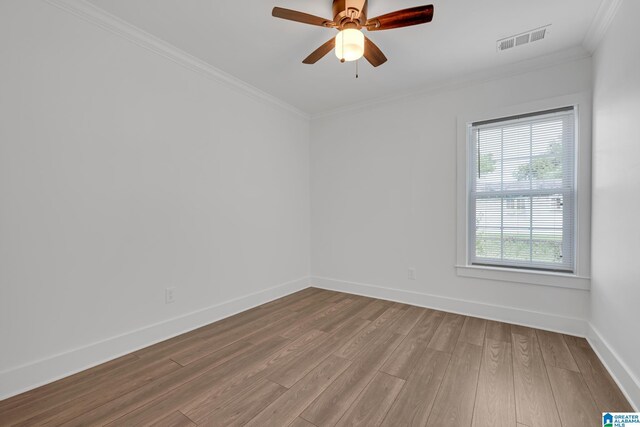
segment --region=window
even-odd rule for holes
[[[468,229],[468,261],[470,265],[505,267],[575,273],[576,186],[575,171],[576,154],[575,131],[576,120],[574,106],[520,116],[472,123],[470,127],[468,146]]]

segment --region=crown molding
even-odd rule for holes
[[[584,40],[582,46],[542,57],[519,62],[497,72],[495,68],[483,72],[442,81],[435,85],[410,90],[387,97],[377,98],[316,113],[310,114],[229,74],[195,57],[159,38],[119,18],[84,0],[43,0],[46,2],[125,39],[205,77],[224,85],[254,99],[276,106],[281,109],[308,120],[353,111],[357,111],[381,104],[490,81],[521,74],[588,57],[594,52],[613,19],[623,0],[603,0]]]
[[[312,120],[326,117],[369,109],[379,105],[419,98],[429,95],[459,89],[519,75],[585,59],[592,55],[581,46],[577,46],[572,48],[539,57],[518,62],[498,68],[492,67],[483,71],[452,78],[441,81],[436,84],[410,89],[394,95],[376,98],[316,113],[311,116]]]
[[[595,16],[583,40],[583,46],[592,54],[594,53],[607,31],[616,15],[623,0],[602,0]]]
[[[253,99],[267,103],[306,119],[310,119],[310,115],[288,103],[249,84],[193,56],[165,41],[119,18],[84,0],[43,0],[48,3],[127,40],[145,49],[161,56],[209,79],[223,84],[228,87]]]

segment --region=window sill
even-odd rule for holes
[[[584,290],[590,290],[590,278],[579,276],[573,274],[559,273],[540,271],[525,271],[506,268],[479,266],[456,265],[457,276],[512,282],[522,283],[545,286]]]

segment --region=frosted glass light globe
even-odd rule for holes
[[[364,46],[365,38],[363,33],[357,29],[344,29],[338,33],[335,39],[335,53],[338,59],[348,61],[354,61],[360,59],[364,53]]]

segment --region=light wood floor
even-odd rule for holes
[[[45,386],[0,402],[0,425],[143,426],[292,426],[297,427],[361,425],[366,426],[481,426],[500,427],[600,426],[601,411],[631,411],[632,409],[585,340],[581,338],[325,290],[310,288],[144,349]]]

